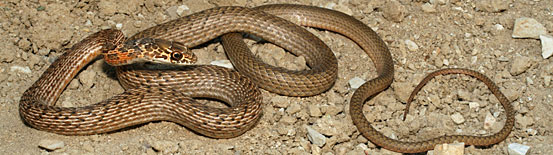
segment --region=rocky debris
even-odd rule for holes
[[[38,144],[39,147],[45,149],[49,151],[52,151],[60,149],[64,147],[65,146],[64,142],[59,140],[53,139],[42,139],[44,140],[40,140]]]
[[[481,1],[476,1],[476,7],[478,10],[482,10],[482,11],[495,13],[504,11],[508,9],[509,7],[509,3],[508,3],[504,0],[479,0]]]
[[[454,123],[459,124],[461,124],[465,122],[465,120],[463,116],[459,113],[457,112],[458,113],[453,113],[455,114],[451,115],[451,119],[452,119]]]
[[[353,77],[355,78],[350,79],[348,83],[349,83],[349,85],[352,90],[356,90],[358,88],[363,84],[365,83],[365,79],[364,81],[363,79],[358,77]]]
[[[28,74],[32,73],[31,69],[27,66],[11,66],[10,68],[10,72],[18,72]]]
[[[85,89],[86,88],[90,88],[95,84],[93,83],[97,82],[95,78],[95,77],[97,73],[94,71],[88,70],[84,70],[86,71],[82,71],[78,76],[79,80]]]
[[[435,6],[429,3],[424,3],[426,4],[421,5],[421,10],[422,8],[423,12],[430,13],[434,13],[438,10],[435,9]]]
[[[532,59],[529,58],[524,56],[519,56],[519,57],[514,59],[513,64],[512,62],[510,71],[511,75],[515,76],[519,75],[523,73],[532,66]]]
[[[529,126],[535,123],[534,122],[534,121],[532,117],[524,116],[521,114],[519,114],[515,116],[516,122],[516,127],[521,129],[525,129]]]
[[[542,48],[542,57],[545,59],[549,58],[552,54],[553,56],[553,37],[548,35],[540,35],[540,37]]]
[[[539,39],[539,36],[542,35],[546,34],[547,32],[546,28],[540,23],[536,20],[532,18],[528,18],[525,17],[516,19],[512,35],[513,38],[526,38]]]
[[[508,151],[509,155],[525,155],[527,154],[529,149],[530,149],[530,146],[525,145],[517,143],[512,143],[508,145]]]
[[[233,69],[233,66],[231,62],[229,61],[231,60],[217,60],[213,61],[209,64],[214,65],[227,68],[232,69]]]
[[[318,117],[322,116],[322,113],[318,105],[313,104],[309,104],[307,108],[308,108],[309,115],[313,117]]]
[[[178,6],[173,6],[166,9],[166,13],[168,14],[171,19],[175,19],[181,16],[183,16],[183,13],[188,10],[190,10],[190,8],[186,5],[182,5]]]
[[[308,126],[305,126],[305,127],[307,131],[307,137],[311,143],[319,147],[323,147],[325,145],[326,141],[327,138],[323,135],[317,131],[312,128]]]
[[[405,40],[405,44],[406,44],[409,51],[413,52],[418,50],[419,48],[419,46],[414,42],[408,39],[409,40]]]
[[[444,144],[436,145],[434,148],[434,150],[428,152],[429,155],[462,155],[464,154],[464,150],[465,144],[463,143],[454,143],[450,144]]]
[[[394,1],[387,1],[383,8],[382,9],[384,18],[385,18],[390,21],[397,22],[401,22],[404,18],[406,14],[407,10],[402,4],[397,1],[393,0]]]
[[[484,123],[484,129],[489,129],[496,123],[496,119],[491,113],[487,112],[486,115]]]

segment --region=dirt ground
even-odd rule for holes
[[[359,134],[349,115],[349,100],[354,91],[347,82],[355,76],[365,80],[377,77],[371,61],[358,46],[348,39],[338,34],[319,30],[309,29],[329,45],[339,59],[339,77],[332,89],[320,95],[309,97],[286,97],[263,91],[264,103],[264,115],[256,127],[242,135],[231,139],[212,139],[196,134],[177,124],[169,122],[153,122],[125,130],[107,134],[84,136],[64,136],[37,130],[25,125],[19,116],[18,106],[21,95],[63,51],[92,33],[108,28],[117,28],[129,36],[154,25],[212,7],[230,5],[251,7],[266,4],[293,2],[268,0],[200,0],[168,1],[139,0],[119,1],[112,0],[36,1],[5,0],[0,2],[0,136],[0,154],[350,154],[395,154],[373,144]],[[515,19],[522,17],[533,18],[544,25],[551,36],[553,28],[553,0],[487,0],[481,1],[439,0],[403,0],[387,2],[356,0],[309,1],[301,0],[294,3],[326,7],[350,14],[375,30],[388,45],[392,54],[396,71],[394,82],[391,87],[367,103],[364,108],[365,115],[375,127],[389,137],[407,141],[423,140],[442,135],[462,134],[467,135],[489,135],[500,130],[505,121],[505,114],[499,103],[484,84],[466,76],[452,75],[437,77],[419,93],[405,122],[401,120],[406,98],[419,81],[428,73],[441,68],[456,67],[476,70],[488,76],[497,84],[510,100],[516,111],[516,123],[512,133],[501,143],[483,148],[469,146],[465,148],[465,154],[507,154],[507,145],[514,143],[530,146],[530,154],[553,154],[553,95],[553,87],[549,78],[553,75],[553,58],[542,59],[540,41],[536,39],[515,39],[511,36]],[[80,106],[95,103],[124,91],[114,77],[114,69],[100,60],[90,65],[73,80],[57,102],[61,106]],[[305,68],[304,61],[271,44],[253,44],[253,48],[263,60],[273,65],[295,68]],[[215,42],[194,50],[198,53],[201,64],[208,64],[212,61],[227,59],[219,43]],[[318,146],[308,139],[307,126],[324,135],[325,143]],[[65,143],[61,149],[50,151],[39,147],[39,142],[47,139]],[[487,117],[492,123],[484,123]]]

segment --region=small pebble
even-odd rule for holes
[[[293,117],[288,115],[284,115],[280,120],[280,122],[281,122],[286,125],[290,125],[294,124],[297,120],[296,117]]]
[[[518,126],[518,128],[524,129],[528,127],[527,126],[533,125],[534,124],[534,120],[530,117],[526,116],[521,116],[523,115],[519,114],[515,116],[515,119]]]
[[[44,139],[40,141],[39,140],[38,146],[41,148],[45,149],[49,151],[51,151],[63,148],[65,144],[64,143],[63,141],[50,139]]]
[[[530,146],[524,145],[517,143],[512,143],[508,145],[508,151],[509,155],[523,155],[527,154],[527,153],[530,148]]]
[[[456,113],[452,115],[451,114],[451,119],[455,122],[453,123],[459,124],[463,123],[465,120],[463,116],[459,113],[458,112]]]
[[[314,117],[318,117],[322,116],[322,113],[320,109],[317,105],[311,104],[308,107],[308,111],[310,115],[310,116]]]
[[[86,71],[82,71],[78,76],[79,80],[82,84],[84,88],[91,88],[94,84],[96,82],[95,77],[97,73],[95,71],[85,70]]]
[[[23,67],[21,66],[11,66],[10,69],[11,72],[17,71],[18,72],[28,74],[32,73],[32,72],[28,66]]]
[[[232,63],[228,60],[217,60],[213,61],[209,64],[214,65],[227,68],[232,69],[233,69],[233,67]]]
[[[190,10],[187,5],[182,5],[178,6],[178,8],[176,9],[176,13],[180,16],[182,16],[183,12],[189,10]]]
[[[509,3],[508,3],[503,0],[478,0],[480,1],[476,1],[476,8],[483,11],[487,12],[491,12],[494,13],[503,11],[508,9],[509,5]]]
[[[395,22],[401,22],[404,18],[405,15],[407,11],[405,7],[400,2],[396,1],[387,1],[383,8],[382,7],[383,16],[388,20]]]
[[[469,102],[468,105],[469,103],[469,108],[472,109],[477,109],[474,111],[478,111],[478,109],[480,106],[481,105],[477,102]]]
[[[413,52],[414,51],[418,50],[419,48],[419,46],[414,42],[410,40],[405,40],[405,44],[407,45],[408,50]]]
[[[432,13],[436,12],[436,10],[434,6],[435,5],[433,5],[429,3],[426,3],[422,5],[421,8],[423,11],[424,12],[428,13]]]
[[[121,30],[123,26],[123,24],[122,23],[118,23],[114,26],[116,26],[116,29]]]
[[[489,112],[487,112],[486,115],[484,123],[484,129],[491,129],[491,128],[496,122],[496,118]]]
[[[509,71],[511,75],[515,76],[519,75],[523,73],[528,69],[531,67],[532,63],[531,59],[527,57],[523,56],[518,56],[520,57],[515,58],[512,64],[511,63],[511,68]]]
[[[355,77],[348,81],[350,87],[352,90],[356,90],[358,88],[363,84],[365,83],[365,80],[362,79],[358,77]]]
[[[302,109],[301,105],[296,102],[294,103],[293,103],[287,108],[286,112],[290,115],[292,115],[300,111],[301,109],[302,111]]]
[[[276,96],[272,98],[270,102],[274,105],[273,106],[277,107],[278,108],[287,108],[290,104],[290,103],[286,96]]]
[[[542,35],[546,34],[547,32],[546,28],[540,23],[534,19],[533,18],[529,18],[523,17],[524,18],[520,18],[516,19],[513,30],[512,37],[515,38],[528,38],[539,39],[539,36]]]
[[[548,35],[540,35],[540,37],[542,48],[542,57],[545,59],[549,58],[552,54],[553,56],[553,37]]]
[[[317,146],[321,147],[325,145],[326,141],[327,138],[323,135],[317,131],[312,128],[308,126],[305,126],[305,127],[307,130],[307,136],[309,140],[313,144]]]
[[[464,153],[464,148],[465,144],[463,143],[454,143],[450,144],[440,144],[435,146],[433,151],[433,155],[463,155]]]

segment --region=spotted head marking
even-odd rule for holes
[[[141,62],[149,62],[165,64],[170,64],[183,65],[194,64],[197,60],[197,58],[194,53],[193,53],[181,43],[177,42],[160,39],[144,38],[140,38],[142,39],[131,40],[119,45],[113,49],[108,51],[104,52],[104,60],[109,64],[114,66],[118,66]]]

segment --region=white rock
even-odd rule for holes
[[[539,39],[539,36],[547,33],[547,31],[545,27],[540,23],[534,19],[530,18],[523,17],[521,18],[516,19],[512,35],[513,38],[530,38]]]
[[[542,48],[542,57],[545,59],[549,58],[552,54],[553,56],[553,37],[548,35],[540,35],[540,37]]]
[[[419,46],[414,42],[410,40],[405,40],[405,44],[406,44],[409,51],[415,51],[419,49]]]
[[[63,148],[64,146],[65,145],[63,141],[50,139],[44,139],[40,141],[39,140],[38,146],[47,150],[51,151]]]
[[[184,11],[189,10],[190,10],[188,6],[186,5],[182,5],[178,7],[176,11],[176,12],[180,17],[182,15]]]
[[[497,29],[495,30],[504,30],[504,26],[500,24],[496,24],[493,26]]]
[[[311,143],[316,145],[320,147],[324,146],[324,145],[326,142],[326,137],[317,131],[312,128],[308,126],[305,126],[307,130],[308,134],[307,135],[308,138]]]
[[[358,77],[353,77],[355,78],[350,79],[348,83],[349,83],[350,88],[354,90],[358,88],[363,84],[365,83],[365,80],[362,79]]]
[[[525,155],[527,153],[530,148],[529,146],[524,145],[516,143],[512,143],[508,145],[508,151],[509,155]]]
[[[532,136],[536,135],[537,134],[537,130],[531,129],[533,128],[529,128],[526,130],[526,134],[527,133]]]
[[[469,105],[470,110],[471,109],[475,109],[475,111],[478,111],[478,107],[481,105],[477,102],[470,102],[468,103]]]
[[[442,5],[447,3],[449,0],[430,0],[429,2],[432,4],[438,4]]]
[[[421,8],[423,11],[423,12],[432,13],[436,12],[436,10],[434,6],[435,5],[433,5],[429,3],[426,3],[422,5]]]
[[[121,30],[123,25],[122,23],[117,23],[116,25],[116,29]]]
[[[451,114],[451,119],[455,122],[453,123],[459,124],[463,123],[465,120],[463,116],[459,113],[458,112],[456,113],[452,115]]]
[[[463,155],[464,153],[464,143],[454,143],[450,144],[444,144],[436,145],[433,152],[434,155]]]
[[[217,60],[213,61],[209,64],[214,65],[227,68],[232,69],[233,69],[233,67],[232,63],[228,60]]]
[[[23,67],[21,66],[11,66],[10,69],[11,72],[16,71],[23,73],[27,73],[26,74],[32,73],[32,72],[28,66]]]
[[[490,129],[496,122],[496,118],[489,112],[487,112],[486,115],[484,123],[484,129]]]

